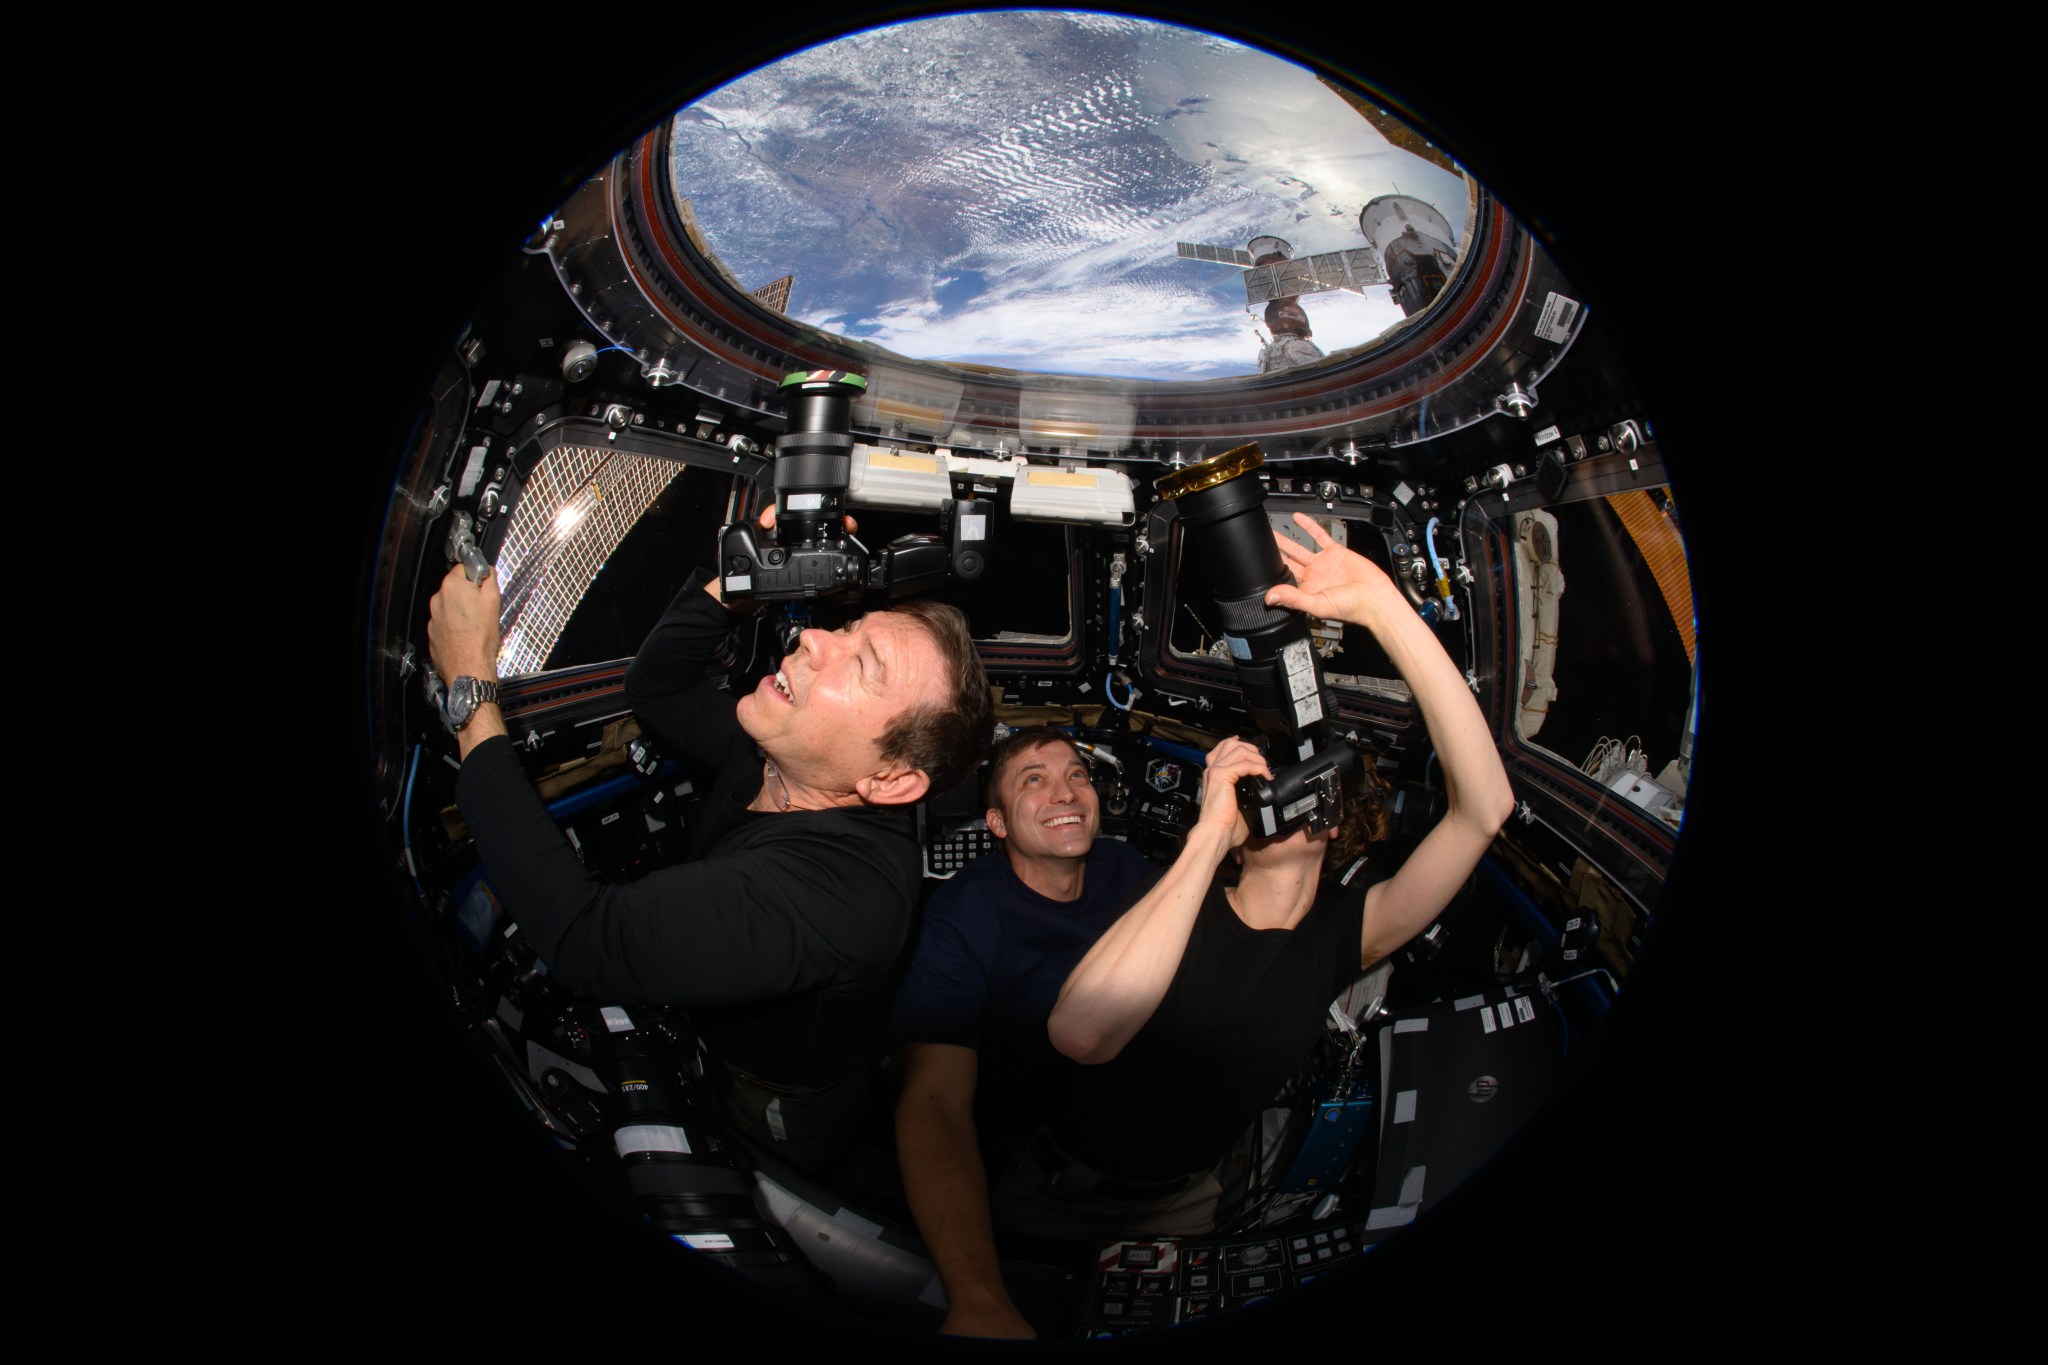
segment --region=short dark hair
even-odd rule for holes
[[[997,798],[1002,780],[1006,772],[1023,754],[1048,742],[1065,743],[1074,754],[1077,761],[1083,761],[1072,737],[1048,725],[1041,724],[1017,729],[995,746],[991,753],[989,767],[984,779],[983,808],[999,807]]]
[[[935,644],[945,666],[948,684],[943,702],[916,704],[896,717],[879,738],[880,756],[886,761],[903,763],[928,774],[931,795],[947,791],[963,780],[979,763],[990,742],[994,722],[989,683],[963,613],[956,607],[927,598],[916,598],[891,605],[890,610],[918,620]]]

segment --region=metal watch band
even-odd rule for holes
[[[498,682],[494,680],[482,680],[470,675],[463,675],[455,680],[450,686],[451,697],[455,688],[465,685],[471,699],[468,711],[459,722],[453,723],[452,730],[458,732],[473,720],[479,708],[486,703],[496,703],[498,699]]]

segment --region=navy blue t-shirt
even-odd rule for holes
[[[1023,884],[1003,850],[973,861],[933,894],[926,907],[911,960],[897,996],[888,1036],[901,1043],[934,1042],[969,1047],[980,1053],[976,1091],[977,1124],[990,1131],[1021,1134],[1049,1118],[1052,1098],[1076,1067],[1052,1047],[1045,1026],[1066,977],[1105,930],[1148,889],[1161,871],[1127,843],[1103,836],[1090,848],[1081,897],[1071,903],[1051,900]]]

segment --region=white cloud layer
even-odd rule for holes
[[[1069,373],[1184,380],[1253,372],[1263,320],[1245,311],[1240,271],[1175,257],[1176,240],[1239,246],[1262,232],[1288,238],[1299,255],[1363,245],[1356,214],[1370,198],[1399,189],[1433,203],[1463,238],[1466,191],[1458,176],[1396,149],[1305,69],[1212,35],[1119,17],[1012,13],[944,17],[869,31],[803,52],[714,92],[677,115],[674,173],[717,253],[749,285],[794,272],[793,317],[906,355]],[[1302,299],[1326,352],[1366,342],[1402,316],[1382,287],[1363,297],[1337,290]]]

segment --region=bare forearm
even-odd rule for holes
[[[1366,623],[1413,690],[1443,770],[1450,808],[1389,881],[1373,886],[1367,896],[1361,943],[1361,967],[1368,967],[1423,930],[1453,899],[1513,809],[1513,795],[1497,749],[1469,687],[1427,625],[1392,592],[1372,598],[1374,619]]]
[[[1365,619],[1354,622],[1370,629],[1414,694],[1444,774],[1449,807],[1445,818],[1491,837],[1512,810],[1513,795],[1497,750],[1471,690],[1430,628],[1390,584],[1385,591],[1371,595]]]
[[[1153,1015],[1177,971],[1200,907],[1221,861],[1230,848],[1231,832],[1205,820],[1191,828],[1182,853],[1165,875],[1096,942],[1064,983],[1047,1028],[1052,1042],[1064,1055],[1088,1065],[1112,1060]]]
[[[906,1196],[955,1312],[983,1303],[1014,1310],[1001,1278],[990,1214],[985,1170],[972,1121],[948,1114],[937,1105],[907,1096],[897,1113],[897,1140]]]

